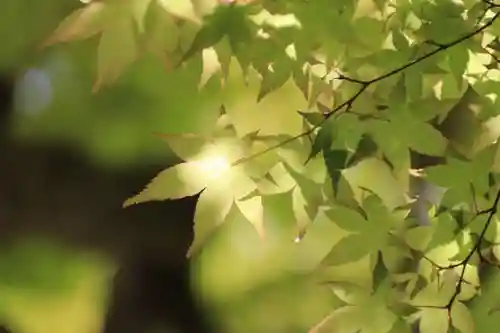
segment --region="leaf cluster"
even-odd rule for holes
[[[162,136],[184,162],[161,172],[143,191],[126,201],[125,206],[153,200],[171,200],[199,194],[194,221],[194,239],[188,255],[197,255],[227,221],[236,218],[250,222],[263,242],[274,242],[287,249],[302,243],[307,252],[307,239],[324,220],[345,233],[331,244],[331,249],[310,274],[319,277],[324,270],[363,261],[370,265],[369,286],[346,280],[322,280],[344,302],[310,332],[409,332],[416,326],[423,332],[482,332],[481,321],[498,311],[498,304],[488,298],[488,281],[498,277],[498,269],[484,274],[486,265],[496,267],[500,259],[497,209],[500,198],[498,153],[500,132],[498,123],[499,65],[500,4],[490,0],[436,1],[349,0],[229,1],[202,7],[199,2],[184,0],[92,1],[67,17],[45,43],[65,42],[99,35],[97,79],[95,89],[115,80],[143,52],[154,52],[175,71],[190,61],[201,61],[198,89],[210,84],[225,92],[236,64],[244,82],[258,80],[260,87],[255,93],[256,106],[291,84],[304,101],[304,105],[288,111],[287,120],[273,126],[274,131],[262,131],[266,124],[255,122],[255,110],[235,110],[222,99],[217,123],[202,133],[167,134]],[[445,193],[439,203],[429,204],[425,214],[431,224],[422,224],[423,217],[411,214],[414,202],[424,199],[411,197],[410,179],[417,177],[442,188]],[[440,165],[421,166],[414,164],[414,155],[436,157]],[[244,130],[247,122],[255,123],[257,130]],[[271,108],[265,121],[274,122]],[[290,124],[300,123],[300,132]]]

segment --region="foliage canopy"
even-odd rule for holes
[[[196,255],[224,223],[235,216],[251,223],[263,242],[275,242],[287,249],[312,246],[306,239],[326,223],[337,226],[343,236],[332,235],[331,250],[320,257],[316,268],[306,274],[317,275],[319,282],[326,283],[343,303],[310,332],[409,332],[418,325],[420,332],[489,332],[500,314],[492,282],[499,277],[500,256],[497,207],[500,200],[499,120],[500,60],[496,55],[500,49],[500,5],[491,0],[266,0],[244,1],[136,0],[84,0],[82,7],[65,18],[43,45],[98,37],[95,91],[113,82],[141,56],[149,52],[163,60],[168,72],[180,71],[187,63],[199,66],[198,89],[228,90],[228,77],[240,71],[245,82],[258,80],[261,88],[253,98],[259,103],[292,83],[305,103],[284,115],[273,115],[273,110],[233,110],[228,95],[221,95],[219,116],[199,133],[161,134],[175,153],[186,162],[164,170],[140,193],[126,201],[125,206],[153,200],[169,200],[199,194],[194,223],[195,236],[188,255]],[[425,206],[429,224],[409,212],[416,199],[410,192],[410,179],[423,179],[444,189],[442,198]],[[363,260],[367,263],[368,281],[324,279],[321,270]],[[440,163],[418,163],[432,157]]]

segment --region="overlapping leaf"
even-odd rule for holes
[[[373,290],[363,290],[362,298],[351,297],[348,283],[336,282],[335,293],[360,302],[351,308],[339,308],[311,332],[358,330],[397,333],[419,328],[420,332],[479,332],[478,317],[488,321],[488,316],[479,317],[471,304],[488,292],[477,293],[476,285],[485,279],[476,277],[476,262],[464,264],[464,271],[439,269],[427,255],[449,262],[467,258],[474,248],[496,255],[498,242],[496,208],[490,206],[497,191],[493,173],[498,152],[497,95],[499,77],[495,46],[500,5],[492,1],[418,1],[352,0],[328,1],[232,1],[206,4],[187,0],[132,0],[125,6],[112,1],[92,1],[65,19],[46,44],[88,38],[99,34],[97,87],[113,82],[137,56],[142,36],[148,48],[168,62],[203,61],[198,82],[209,90],[215,76],[227,84],[236,59],[251,95],[244,115],[230,106],[213,129],[207,127],[203,135],[167,137],[168,144],[185,162],[161,172],[143,191],[125,202],[125,206],[146,201],[175,199],[201,193],[195,212],[194,240],[188,255],[197,254],[235,210],[250,222],[263,241],[290,243],[297,235],[300,249],[309,249],[317,257],[324,257],[321,268],[366,262],[365,257],[372,259],[364,274],[370,271]],[[418,225],[414,216],[408,218],[409,173],[446,188],[443,200],[429,216],[431,225]],[[208,146],[214,147],[223,141],[231,147],[233,165],[219,178],[208,177],[194,158]],[[266,126],[278,117],[269,103],[275,92],[290,89],[290,82],[305,104],[288,110],[270,131]],[[412,169],[410,154],[414,152],[443,159],[441,165],[428,167],[421,173]],[[462,103],[471,91],[490,101],[469,103],[461,115],[453,106]],[[440,305],[455,291],[450,305],[416,306],[421,300]],[[253,108],[265,108],[264,121],[257,122]],[[318,235],[318,230],[336,231],[337,235]],[[352,320],[357,317],[375,319],[368,323]],[[285,122],[292,118],[302,133]],[[150,21],[144,18],[151,13],[158,15]],[[203,21],[198,14],[211,12]],[[496,309],[490,304],[482,308]],[[318,239],[322,244],[312,245]]]
[[[167,169],[158,174],[146,187],[144,190],[135,196],[125,201],[124,206],[150,201],[172,200],[194,195],[202,191],[208,184],[209,180],[204,177],[196,177],[200,172],[198,163],[188,162],[186,163],[182,163]]]

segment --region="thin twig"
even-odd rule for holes
[[[361,85],[360,89],[350,98],[325,114],[324,118],[320,123],[305,131],[277,144],[246,157],[241,158],[231,164],[234,166],[244,163],[285,145],[298,139],[311,134],[317,129],[324,125],[328,119],[345,108],[345,111],[349,111],[356,99],[371,85],[400,73],[409,68],[414,66],[423,61],[441,52],[451,48],[473,37],[482,32],[494,23],[500,16],[500,12],[497,12],[490,20],[475,30],[451,42],[437,45],[436,49],[386,73],[370,80],[364,81],[351,78],[345,80],[358,83]],[[500,5],[493,4],[495,5],[493,7],[500,7]]]
[[[478,214],[479,212],[479,210],[477,202],[476,193],[473,183],[470,183],[470,188],[474,210],[475,214]]]
[[[494,1],[488,0],[483,0],[481,1],[490,6],[490,8],[500,8],[500,4],[496,4]]]
[[[487,231],[492,221],[494,216],[497,212],[500,199],[500,190],[498,190],[494,202],[490,208],[482,212],[477,213],[476,215],[488,213],[488,217],[486,222],[473,247],[464,259],[457,263],[446,266],[441,266],[424,255],[423,258],[440,271],[445,270],[453,269],[458,267],[462,267],[455,289],[447,304],[440,306],[413,306],[423,308],[428,308],[447,309],[449,319],[451,322],[451,309],[456,299],[462,291],[462,286],[464,283],[471,284],[465,280],[465,272],[468,264],[475,253],[477,253],[481,262],[492,263],[484,257],[480,250],[483,241]]]
[[[484,51],[494,59],[497,64],[500,64],[500,58],[499,58],[490,50],[486,47],[483,47]]]

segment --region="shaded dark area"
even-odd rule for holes
[[[138,191],[158,172],[176,161],[166,161],[161,165],[152,165],[132,170],[103,170],[89,163],[84,156],[70,148],[18,143],[8,136],[8,125],[12,112],[12,81],[4,76],[0,83],[0,149],[3,158],[0,167],[0,244],[9,244],[28,236],[42,235],[78,249],[100,251],[114,259],[120,265],[113,284],[111,303],[106,318],[105,333],[189,332],[194,333],[212,332],[200,304],[193,294],[190,287],[188,262],[185,255],[192,239],[192,221],[196,197],[176,201],[148,203],[124,209],[120,206],[124,200]]]
[[[11,333],[11,331],[5,326],[0,326],[0,333]]]

